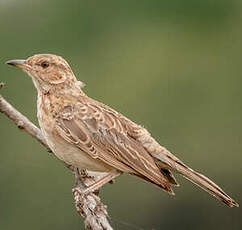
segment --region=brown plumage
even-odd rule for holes
[[[141,126],[136,124],[127,118],[106,105],[88,97],[81,89],[84,86],[82,82],[77,81],[71,69],[66,61],[62,58],[58,56],[49,54],[39,54],[28,58],[27,60],[16,60],[8,61],[7,64],[13,65],[22,69],[30,75],[38,92],[38,118],[41,129],[50,147],[57,157],[69,164],[82,169],[99,172],[106,172],[108,176],[104,177],[103,181],[97,182],[99,187],[112,178],[121,173],[127,173],[135,175],[160,187],[171,194],[174,194],[170,184],[178,186],[172,172],[179,173],[222,201],[229,206],[238,206],[238,204],[232,199],[219,187],[208,178],[196,172],[187,166],[153,139],[146,129]]]

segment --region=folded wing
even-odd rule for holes
[[[118,170],[136,175],[157,185],[173,195],[167,175],[160,170],[152,156],[147,151],[147,150],[134,139],[127,135],[125,128],[118,119],[116,112],[115,113],[111,110],[102,110],[94,105],[89,103],[78,103],[75,105],[69,105],[64,108],[57,118],[57,131],[61,137],[75,145],[80,149],[88,154],[92,157],[100,160]]]

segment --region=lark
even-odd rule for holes
[[[202,188],[226,204],[231,207],[239,205],[231,198],[217,185],[206,177],[190,168],[155,140],[146,129],[132,121],[110,107],[87,96],[82,89],[84,84],[76,79],[68,63],[60,56],[49,54],[38,54],[23,60],[11,60],[6,63],[24,70],[32,79],[38,93],[37,100],[37,115],[40,127],[49,146],[57,157],[68,164],[78,168],[80,170],[86,170],[104,175],[87,188],[89,192],[97,189],[114,178],[123,173],[131,174],[141,178],[158,186],[169,193],[173,195],[172,185],[179,186],[172,172],[178,173]]]

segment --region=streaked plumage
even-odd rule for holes
[[[127,173],[135,175],[152,183],[174,195],[170,184],[178,185],[171,171],[180,173],[187,178],[221,200],[229,206],[238,206],[238,204],[232,199],[220,188],[214,183],[206,177],[194,171],[154,140],[145,128],[136,124],[127,118],[106,105],[88,97],[81,89],[82,83],[77,81],[71,69],[65,60],[59,56],[47,54],[39,54],[29,58],[21,64],[14,64],[14,60],[8,63],[19,67],[23,69],[31,76],[38,91],[38,118],[41,129],[50,147],[59,158],[67,163],[82,169],[93,171],[112,173],[113,171]]]

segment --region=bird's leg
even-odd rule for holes
[[[74,191],[72,192],[77,191],[81,194],[87,194],[91,192],[93,192],[99,189],[105,184],[109,182],[118,176],[122,174],[121,172],[117,171],[112,171],[110,172],[101,178],[94,182],[88,186],[87,187],[86,183],[84,188],[79,186],[78,186],[72,190]]]
[[[79,168],[75,167],[74,166],[75,180],[75,184],[83,190],[84,189],[88,187],[84,182],[84,179],[88,177],[87,171],[85,170],[79,170]]]

